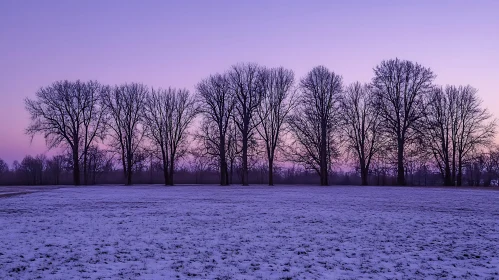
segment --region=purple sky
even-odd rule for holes
[[[293,69],[299,78],[313,67],[321,64],[342,75],[347,83],[355,81],[368,82],[372,76],[372,68],[384,59],[397,57],[416,61],[433,69],[440,84],[470,84],[479,89],[479,94],[490,111],[499,117],[499,1],[443,1],[331,1],[272,0],[260,1],[189,1],[134,1],[90,1],[54,1],[0,0],[0,157],[9,163],[26,155],[47,152],[41,135],[32,142],[23,132],[29,121],[23,102],[24,97],[33,97],[38,88],[62,79],[96,79],[103,83],[112,84],[134,81],[157,87],[185,87],[192,90],[197,82],[211,73],[223,71],[236,62],[255,62],[268,66],[283,66]]]

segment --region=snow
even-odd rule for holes
[[[386,278],[391,279],[464,278],[499,279],[499,191],[432,188],[372,187],[272,187],[252,186],[248,187],[190,186],[165,187],[159,186],[98,186],[92,187],[50,189],[16,196],[0,197],[0,279],[69,279],[73,278],[108,279],[124,278],[141,279],[203,278],[216,279],[307,279],[311,278],[332,279]]]

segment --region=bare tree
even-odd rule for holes
[[[341,94],[343,89],[342,82],[342,77],[330,71],[325,66],[318,66],[311,70],[300,82],[300,88],[302,92],[295,113],[290,116],[289,121],[290,127],[293,133],[297,147],[294,153],[297,158],[294,160],[303,164],[306,168],[310,168],[316,171],[320,177],[320,185],[329,185],[329,171],[331,167],[331,162],[337,151],[334,142],[334,134],[338,117]]]
[[[484,186],[498,185],[499,169],[499,147],[496,145],[489,145],[485,151],[481,152],[478,156],[482,164],[485,177],[483,181]]]
[[[110,86],[104,86],[94,81],[88,81],[82,89],[86,98],[85,102],[87,106],[85,110],[83,110],[83,135],[81,144],[83,147],[82,155],[83,159],[83,171],[84,183],[86,186],[89,182],[88,161],[89,148],[95,143],[96,138],[103,139],[107,131],[106,120],[108,116],[104,107],[101,96],[110,90]]]
[[[462,183],[462,177],[464,160],[479,148],[489,144],[493,137],[495,132],[495,122],[485,108],[481,108],[481,102],[476,95],[477,90],[469,86],[448,86],[444,88],[435,88],[431,97],[428,98],[428,103],[424,119],[425,145],[432,154],[443,177],[444,185],[449,186],[457,184],[459,187]]]
[[[64,168],[64,162],[65,160],[63,155],[57,155],[53,157],[52,158],[52,159],[47,160],[47,171],[48,175],[52,178],[54,184],[58,185],[59,183],[60,185],[60,180],[61,174]]]
[[[0,178],[2,178],[9,170],[9,168],[6,162],[2,159],[0,159]]]
[[[113,169],[114,154],[111,153],[106,150],[100,148],[96,145],[92,145],[88,150],[88,163],[89,179],[92,185],[97,183],[97,178],[104,173],[112,171]]]
[[[226,152],[227,154],[228,166],[229,178],[228,183],[231,184],[234,182],[234,177],[235,173],[240,173],[241,169],[241,156],[242,150],[240,133],[232,117],[228,127],[227,138],[227,148]],[[241,173],[237,175],[242,175]]]
[[[30,185],[39,185],[43,184],[43,174],[45,170],[46,166],[46,158],[44,154],[33,157],[29,155],[24,158],[21,163],[20,167],[20,171],[23,175],[25,182]]]
[[[448,87],[444,90],[436,86],[431,96],[428,96],[426,110],[423,121],[424,129],[424,143],[427,148],[426,151],[432,154],[439,170],[443,177],[444,185],[449,186],[454,185],[455,179],[455,174],[452,167],[455,159],[456,145],[455,139],[457,135],[455,130],[457,127],[457,102],[458,95],[454,87]]]
[[[264,96],[260,105],[257,109],[257,116],[256,121],[260,124],[255,126],[258,133],[265,143],[265,148],[268,164],[268,182],[269,186],[274,186],[274,163],[276,150],[282,139],[283,128],[286,119],[296,103],[293,89],[294,79],[294,75],[293,71],[279,67],[280,68],[262,69],[259,78],[260,87],[263,89]]]
[[[140,150],[145,131],[142,124],[142,110],[145,105],[148,90],[145,85],[138,83],[132,83],[119,86],[115,86],[111,91],[107,92],[103,95],[103,101],[110,115],[109,126],[112,129],[110,135],[112,148],[119,154],[127,184],[132,185],[132,175],[136,164],[143,159]]]
[[[261,68],[256,64],[249,63],[247,64],[239,64],[232,67],[228,74],[232,90],[234,93],[236,101],[235,104],[234,117],[234,121],[241,134],[242,156],[242,185],[245,186],[249,185],[248,180],[248,161],[249,141],[253,136],[254,130],[257,124],[254,120],[256,112],[263,98],[263,90],[258,82],[258,78],[261,73]]]
[[[380,112],[383,122],[384,129],[396,144],[397,156],[397,185],[405,185],[404,158],[404,150],[406,143],[418,133],[417,124],[423,116],[424,112],[424,96],[432,90],[432,83],[435,77],[431,70],[411,61],[401,60],[397,59],[382,61],[380,65],[376,66],[374,70],[375,77],[373,79],[374,92],[377,103],[377,108]]]
[[[380,150],[381,146],[380,135],[380,117],[373,100],[372,87],[367,84],[361,84],[357,82],[348,86],[341,101],[341,124],[348,143],[348,149],[354,152],[357,158],[361,175],[361,185],[368,185],[368,178],[371,162],[376,153]]]
[[[484,108],[481,107],[481,100],[476,96],[477,90],[469,85],[467,86],[461,86],[457,88],[458,99],[457,104],[457,113],[455,137],[457,152],[457,174],[456,183],[458,186],[462,185],[462,176],[463,160],[478,147],[489,144],[495,135],[496,121],[492,119],[492,115]]]
[[[484,149],[479,151],[475,151],[472,155],[468,157],[465,166],[468,183],[471,186],[477,186],[481,185],[486,186],[490,186],[492,181],[497,174],[495,169],[496,169],[495,156],[496,158],[495,151],[490,149]]]
[[[217,74],[209,77],[198,84],[196,88],[200,105],[200,110],[203,117],[201,128],[200,138],[208,154],[219,157],[220,179],[220,185],[228,185],[227,145],[227,134],[230,122],[232,118],[235,102],[234,96],[231,90],[229,81],[225,75]]]
[[[213,158],[204,152],[203,147],[198,146],[191,150],[190,153],[193,159],[189,163],[189,171],[193,173],[195,179],[195,183],[197,184],[201,183],[205,176],[210,170],[213,165]]]
[[[173,185],[173,177],[175,161],[186,152],[187,130],[198,112],[197,105],[195,101],[186,89],[176,89],[170,88],[166,90],[160,89],[156,90],[152,89],[151,93],[147,97],[147,101],[144,108],[144,115],[145,123],[149,136],[155,148],[159,150],[166,185]]]
[[[73,181],[75,185],[80,185],[80,167],[79,163],[82,156],[86,159],[86,152],[88,148],[101,133],[105,130],[102,118],[103,114],[102,109],[99,105],[99,95],[108,89],[95,81],[83,82],[80,81],[72,82],[66,80],[53,83],[52,85],[41,89],[36,93],[36,99],[25,99],[25,107],[31,117],[31,123],[25,132],[32,137],[39,133],[43,134],[49,148],[57,147],[61,145],[65,145],[69,147],[72,153],[73,161]]]

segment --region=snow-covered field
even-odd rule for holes
[[[100,279],[104,278],[149,279],[196,278],[221,279],[307,279],[394,278],[398,279],[441,278],[499,279],[499,191],[431,188],[363,187],[254,187],[183,186],[173,187],[149,186],[100,186],[90,187],[52,189],[23,195],[0,198],[0,279]]]

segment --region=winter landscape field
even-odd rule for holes
[[[190,186],[165,187],[161,186],[95,186],[40,189],[3,188],[0,198],[0,279],[169,279],[182,278],[233,279],[420,279],[424,278],[499,279],[499,191],[485,190],[401,187],[319,187],[301,186],[274,187],[252,186],[248,187]]]

